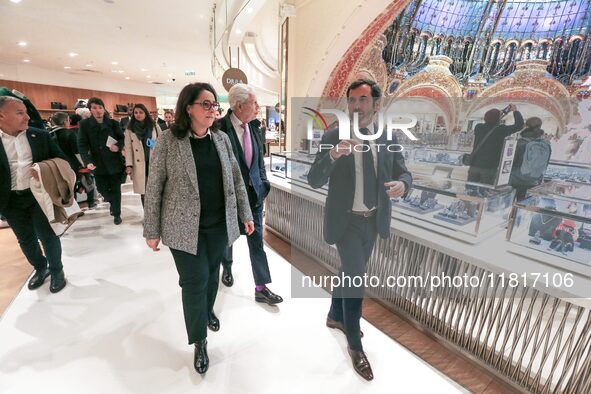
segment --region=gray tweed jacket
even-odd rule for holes
[[[163,245],[192,254],[197,254],[200,212],[200,201],[196,169],[188,134],[183,140],[177,138],[167,129],[160,135],[151,160],[145,198],[144,219],[144,237],[148,239],[161,238]],[[229,246],[240,236],[239,226],[243,226],[243,223],[238,223],[238,217],[242,222],[253,220],[246,191],[238,164],[233,154],[230,140],[225,133],[211,130],[212,139],[219,155],[222,169],[227,231]],[[203,177],[208,174],[198,174]]]

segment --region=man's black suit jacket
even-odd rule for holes
[[[327,243],[332,244],[339,242],[346,230],[350,219],[354,199],[355,179],[355,167],[353,155],[342,156],[333,162],[329,154],[330,149],[323,149],[317,153],[308,175],[308,181],[311,187],[318,188],[329,182],[328,193],[325,206],[324,229],[324,238]],[[377,230],[380,237],[387,238],[390,233],[391,211],[391,202],[383,183],[395,180],[405,182],[407,193],[412,185],[412,174],[407,170],[402,153],[388,151],[385,146],[381,146],[378,155],[378,175]],[[322,136],[321,145],[329,144],[335,146],[339,143],[338,128],[327,132]],[[391,141],[386,140],[386,132],[374,143],[388,145],[397,143],[396,137]]]
[[[101,175],[114,175],[123,173],[122,151],[124,144],[124,135],[120,127],[119,122],[105,116],[103,129],[93,116],[80,122],[78,137],[78,147],[85,166],[92,162],[96,167],[95,173]],[[112,152],[106,145],[107,140],[109,136],[117,140],[116,145],[120,148],[117,153]]]
[[[61,158],[67,161],[67,158],[56,142],[47,131],[33,128],[29,128],[26,132],[29,143],[31,148],[33,163],[55,158]],[[0,141],[0,213],[6,208],[10,197],[11,185],[11,174],[7,155],[2,143]]]
[[[231,120],[231,115],[232,111],[228,110],[227,114],[217,123],[220,130],[228,134],[232,145],[234,154],[238,162],[247,191],[251,208],[254,209],[262,204],[270,190],[270,183],[267,178],[264,161],[263,148],[263,143],[260,138],[260,131],[250,122],[249,127],[253,149],[253,160],[250,170],[246,164],[244,153],[237,134]]]

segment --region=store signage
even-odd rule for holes
[[[247,78],[244,72],[237,68],[230,68],[223,73],[222,79],[222,83],[225,89],[229,91],[231,87],[238,83],[247,84],[248,82]]]
[[[509,181],[517,144],[517,140],[514,136],[510,136],[505,139],[504,144],[502,157],[500,165],[497,170],[497,174],[495,184],[496,187],[504,186],[509,184]]]
[[[357,139],[365,141],[374,141],[380,138],[385,128],[387,135],[387,140],[393,140],[393,130],[400,130],[412,141],[418,140],[410,130],[416,125],[417,121],[416,116],[409,114],[399,115],[395,114],[387,108],[377,113],[377,118],[378,130],[376,134],[370,135],[364,135],[359,130],[358,121],[359,116],[357,112],[354,113],[352,123],[349,117],[345,112],[334,109],[322,109],[318,111],[308,107],[304,107],[308,112],[303,112],[310,117],[307,123],[307,136],[309,140],[314,140],[314,122],[326,131],[328,129],[328,125],[322,114],[331,114],[336,116],[338,123],[339,135],[339,139],[351,139],[351,131],[350,126],[353,125],[353,133]]]

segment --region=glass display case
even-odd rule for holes
[[[465,152],[448,150],[437,148],[418,147],[413,149],[412,154],[412,160],[416,163],[426,163],[434,165],[441,165],[462,166],[462,156]]]
[[[551,181],[529,190],[527,199],[515,203],[512,211],[507,233],[507,240],[518,247],[510,249],[514,252],[552,264],[559,263],[563,259],[591,266],[591,185],[576,184],[558,181]]]
[[[514,190],[510,187],[494,188],[488,185],[422,175],[413,174],[413,187],[404,199],[392,199],[393,215],[402,219],[408,219],[412,223],[470,243],[476,243],[496,232],[503,230],[507,222],[512,205]]]
[[[307,177],[309,170],[315,159],[315,155],[303,152],[285,152],[281,153],[271,153],[270,168],[272,173],[280,177],[303,184],[308,185]],[[327,190],[327,184],[322,188]]]
[[[591,184],[591,164],[574,163],[570,162],[551,160],[546,170],[545,177],[548,180],[555,180],[585,184]]]

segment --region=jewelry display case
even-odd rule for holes
[[[575,163],[555,160],[551,160],[547,168],[545,175],[545,179],[550,180],[554,180],[585,184],[591,184],[591,164]]]
[[[462,166],[462,155],[466,153],[466,152],[457,151],[434,148],[418,147],[413,149],[412,154],[412,160],[416,163],[425,163],[435,165],[441,165]]]
[[[280,153],[272,153],[270,163],[271,172],[276,175],[283,178],[300,183],[307,187],[308,184],[307,177],[309,170],[315,159],[315,155],[303,152],[284,152]],[[327,191],[327,184],[321,188]]]
[[[413,188],[409,191],[404,199],[392,199],[394,216],[412,223],[466,242],[476,243],[494,233],[503,230],[507,222],[511,208],[514,192],[511,187],[494,188],[488,185],[422,175],[413,174]]]
[[[511,248],[513,252],[551,264],[558,264],[562,259],[591,266],[591,185],[576,184],[558,181],[551,181],[529,190],[527,199],[520,202],[516,202],[513,207],[507,233],[507,240],[519,247]]]

